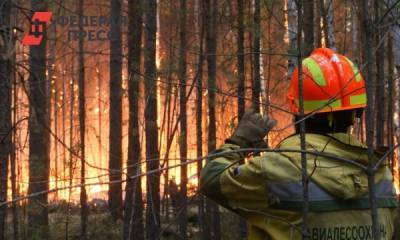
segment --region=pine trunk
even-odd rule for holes
[[[261,42],[261,33],[260,4],[260,0],[253,0],[254,19],[253,40],[253,73],[252,96],[252,107],[256,112],[260,112],[260,104],[261,84],[261,79],[260,68],[262,64],[260,60]]]
[[[375,164],[374,157],[374,110],[374,101],[375,77],[373,73],[373,67],[374,61],[373,54],[373,38],[375,29],[372,28],[373,24],[370,15],[369,16],[368,0],[362,0],[360,8],[362,13],[361,15],[361,19],[363,26],[363,30],[364,38],[366,41],[364,57],[365,57],[366,69],[364,76],[366,84],[367,103],[366,110],[366,134],[368,150],[368,181],[370,206],[371,210],[372,233],[373,239],[376,240],[380,239],[380,235],[378,217],[377,205],[375,193],[375,173],[373,170]]]
[[[122,169],[122,47],[121,30],[122,0],[111,0],[111,19],[110,34],[111,32],[110,41],[110,106],[109,117],[110,121],[109,142],[109,169],[110,173],[109,198],[109,207],[112,217],[116,220],[122,216],[122,173],[121,175]]]
[[[4,30],[0,40],[5,44],[0,47],[0,125],[0,203],[7,201],[8,171],[8,160],[10,156],[11,138],[11,106],[11,62],[7,54],[12,48],[11,31],[10,24],[11,6],[11,2],[6,0],[0,1],[0,28]],[[0,207],[0,240],[5,240],[6,224],[6,217],[7,205],[5,205]]]
[[[180,199],[180,203],[179,222],[179,232],[181,239],[187,239],[187,165],[185,164],[187,160],[187,115],[186,106],[187,102],[186,95],[186,86],[187,82],[186,77],[186,43],[186,10],[187,12],[186,0],[180,0],[179,25],[179,38],[180,42],[179,53],[179,67],[178,71],[180,84],[180,157],[182,165],[181,168]]]
[[[129,17],[128,30],[128,76],[129,108],[128,147],[128,176],[132,177],[141,173],[140,161],[141,157],[139,126],[139,94],[140,90],[139,85],[140,80],[141,62],[142,25],[143,18],[142,20],[143,13],[142,4],[142,0],[136,0],[128,2],[128,13]],[[124,240],[144,240],[143,211],[143,206],[141,182],[141,177],[127,180],[125,201],[124,224]]]
[[[18,136],[16,127],[14,127],[12,133],[12,137],[10,151],[10,160],[11,190],[12,200],[16,199],[19,195],[18,191],[17,178],[18,174],[17,167],[17,157],[18,151],[16,147]],[[18,74],[10,69],[13,92],[12,101],[12,122],[13,126],[17,125],[18,113],[18,107],[17,105],[19,93],[17,84],[17,80]],[[11,208],[12,208],[13,239],[18,240],[20,237],[19,225],[18,208],[18,202],[13,201]],[[12,21],[17,21],[17,8],[11,8],[11,16],[14,16]],[[11,60],[11,66],[15,66],[17,61],[16,54],[14,53]],[[12,43],[15,47],[16,39],[12,39]],[[7,9],[8,5],[6,5],[4,9]],[[3,19],[7,19],[6,17],[2,18]]]
[[[81,239],[87,239],[87,231],[88,211],[87,198],[85,174],[86,165],[85,150],[86,116],[86,112],[85,105],[86,107],[85,90],[85,74],[84,51],[84,41],[83,36],[79,36],[78,49],[79,47],[78,54],[79,52],[78,61],[78,74],[79,96],[78,98],[79,102],[79,117],[80,149],[80,162],[81,166],[80,173],[80,182],[81,186],[80,189],[81,223],[81,229],[80,235]],[[79,16],[84,16],[83,4],[84,6],[84,0],[80,0],[78,6],[78,10]],[[83,24],[83,17],[79,17],[79,30],[83,32],[84,27]]]
[[[208,131],[208,152],[213,152],[216,148],[216,79],[216,47],[217,43],[216,38],[217,30],[216,32],[217,6],[217,0],[205,0],[205,9],[206,19],[205,21],[206,37],[207,69],[208,69],[208,118],[209,122]],[[207,204],[207,212],[210,234],[211,232],[211,239],[219,240],[221,237],[220,226],[219,211],[219,207],[215,203],[208,201]]]
[[[145,13],[145,27],[144,32],[145,38],[144,46],[145,54],[144,52],[145,61],[144,59],[145,92],[146,105],[145,108],[145,124],[146,146],[146,162],[147,172],[155,170],[159,168],[158,136],[157,115],[157,91],[156,80],[157,76],[156,61],[156,43],[157,21],[157,0],[146,0],[144,5]],[[159,193],[160,175],[158,172],[147,175],[147,197],[146,220],[146,239],[152,240],[156,240],[160,239],[160,197]]]
[[[195,6],[198,12],[196,28],[199,33],[199,53],[197,67],[197,71],[198,73],[196,81],[197,85],[196,92],[196,154],[199,159],[203,156],[203,132],[202,128],[203,122],[202,116],[203,108],[203,67],[204,57],[203,53],[204,49],[204,22],[203,5],[203,1],[199,0],[196,0]],[[198,197],[199,219],[199,223],[200,233],[201,239],[207,239],[206,236],[207,235],[206,228],[207,224],[205,219],[204,198],[203,194],[199,194]],[[199,182],[200,179],[200,175],[202,168],[203,161],[198,161],[197,166],[197,176]],[[197,185],[200,186],[200,181]]]
[[[30,46],[30,54],[29,61],[30,65],[29,88],[29,100],[30,102],[29,113],[29,181],[28,194],[33,194],[39,192],[45,192],[49,190],[49,164],[50,160],[49,155],[49,133],[48,129],[50,125],[49,118],[49,91],[46,79],[46,35],[39,46]],[[33,236],[39,239],[49,239],[49,231],[48,226],[49,222],[48,215],[48,194],[44,194],[30,198],[28,204],[28,236]],[[39,11],[47,11],[47,6],[45,1],[37,0],[32,0],[32,9],[34,12]]]
[[[244,114],[245,112],[245,67],[244,44],[244,5],[243,0],[237,0],[238,18],[238,31],[237,40],[238,44],[237,55],[237,60],[238,82],[238,120],[240,120]]]
[[[352,49],[353,59],[354,59],[358,62],[359,62],[360,56],[360,52],[359,45],[360,41],[359,30],[359,21],[357,13],[358,9],[357,8],[357,4],[352,4],[351,11],[351,29]]]
[[[314,0],[305,0],[304,2],[303,0],[304,18],[303,30],[304,34],[304,41],[303,45],[304,49],[304,56],[308,56],[314,49]]]
[[[385,90],[386,82],[384,66],[385,64],[385,49],[384,44],[381,44],[376,52],[376,72],[377,76],[376,81],[375,95],[376,117],[375,127],[376,131],[376,146],[379,147],[384,146],[385,109]],[[379,18],[380,20],[380,16],[381,0],[374,0],[374,4],[375,18],[377,22]],[[384,35],[384,29],[378,27],[376,34],[375,40],[378,45],[381,39]]]
[[[287,10],[288,32],[288,38],[289,42],[288,51],[288,73],[287,78],[289,81],[297,63],[297,59],[296,57],[297,51],[297,14],[296,1],[294,0],[287,0]]]
[[[11,189],[12,199],[16,199],[18,197],[17,180],[17,150],[16,146],[17,138],[17,132],[15,127],[12,132],[13,137],[12,140],[10,151],[11,156],[10,157],[11,184]],[[17,206],[18,208],[18,203],[13,201],[12,205],[12,209],[13,231],[13,240],[19,240],[19,224],[18,211]],[[12,74],[13,88],[13,107],[12,122],[14,125],[17,124],[17,109],[16,104],[18,96],[16,77],[15,73]],[[15,64],[16,59],[14,54],[12,64]]]
[[[323,28],[324,34],[325,46],[329,48],[335,49],[335,43],[334,28],[333,21],[334,17],[333,8],[333,0],[319,0],[320,10],[323,22]]]

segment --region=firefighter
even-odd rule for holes
[[[365,82],[355,65],[347,58],[327,48],[321,48],[313,51],[311,55],[302,61],[304,108],[307,117],[305,121],[308,180],[309,208],[306,233],[308,238],[321,240],[330,239],[372,239],[372,228],[368,190],[368,177],[363,167],[368,165],[367,147],[349,133],[349,129],[354,123],[356,117],[360,117],[366,104]],[[265,148],[266,144],[263,139],[275,124],[275,120],[257,113],[246,112],[233,135],[215,152],[217,156],[209,158],[201,174],[201,189],[203,193],[223,206],[241,215],[247,220],[249,228],[248,239],[268,239],[275,240],[302,239],[303,192],[299,129],[296,124],[296,133],[279,143],[275,152],[270,152],[250,158],[251,151],[243,152],[240,148]],[[394,232],[394,221],[397,204],[392,175],[386,159],[379,167],[375,175],[375,189],[379,218],[379,228],[381,239],[391,240]],[[298,68],[292,76],[288,96],[291,111],[299,120]],[[376,163],[384,154],[375,152],[373,159]],[[244,162],[245,157],[249,157],[249,161]],[[336,158],[350,160],[343,161]]]

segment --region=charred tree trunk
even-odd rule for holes
[[[374,157],[374,146],[373,142],[374,126],[374,86],[376,82],[372,67],[374,63],[373,52],[373,45],[374,29],[372,28],[373,24],[369,14],[368,0],[362,0],[360,8],[362,13],[361,15],[361,19],[364,29],[364,38],[366,41],[365,50],[366,74],[364,75],[366,84],[367,105],[366,108],[366,134],[367,142],[368,150],[367,148],[368,156],[368,177],[369,197],[371,209],[372,229],[372,233],[373,239],[377,240],[380,239],[380,234],[378,218],[377,203],[375,191],[375,173],[373,169],[375,164]]]
[[[111,34],[110,43],[110,112],[109,110],[110,125],[109,138],[109,169],[110,173],[109,198],[109,207],[112,217],[116,220],[122,216],[122,173],[121,175],[122,169],[122,47],[121,30],[122,0],[111,0],[111,23],[110,30]]]
[[[30,56],[29,61],[30,65],[29,88],[29,99],[30,101],[29,114],[29,181],[28,194],[33,194],[39,192],[45,192],[49,190],[49,136],[49,106],[48,102],[49,98],[49,90],[46,81],[46,35],[39,46],[30,46]],[[48,197],[46,193],[38,196],[30,198],[28,204],[28,236],[33,236],[39,239],[49,239],[48,218]],[[47,6],[45,1],[37,0],[32,0],[31,4],[33,12],[40,11],[47,11]]]
[[[297,60],[296,56],[297,50],[297,10],[295,0],[288,0],[287,3],[287,9],[288,31],[289,44],[288,51],[288,72],[287,79],[290,80],[290,78],[297,64]]]
[[[245,112],[245,67],[244,44],[244,5],[243,0],[237,0],[238,18],[238,31],[237,40],[238,44],[237,55],[237,61],[238,81],[238,121],[241,119]]]
[[[304,16],[304,22],[303,26],[304,38],[304,44],[303,42],[304,50],[304,55],[307,56],[313,51],[314,47],[314,0],[306,0],[303,2]]]
[[[380,147],[384,145],[385,107],[385,91],[386,81],[384,68],[385,62],[385,49],[384,44],[381,44],[376,52],[376,72],[377,76],[376,81],[375,97],[376,115],[375,129],[376,133],[376,146]],[[378,22],[380,18],[381,0],[374,0],[375,21]],[[380,44],[379,43],[382,37],[384,37],[384,29],[380,28],[377,28],[376,36],[375,38],[376,44]]]
[[[320,1],[318,0],[314,2],[314,47],[317,48],[321,47],[322,41],[322,35],[321,20]]]
[[[11,138],[11,94],[11,64],[10,53],[13,47],[12,34],[10,25],[11,5],[11,1],[5,0],[0,1],[0,29],[3,29],[0,33],[0,40],[3,44],[0,48],[0,123],[0,203],[7,201],[8,171],[8,161],[10,156]],[[6,224],[6,215],[7,205],[0,207],[0,240],[5,240]]]
[[[139,94],[140,90],[139,85],[140,80],[141,62],[142,27],[142,16],[143,18],[142,0],[136,0],[128,2],[128,13],[129,17],[128,34],[128,71],[129,105],[128,154],[128,176],[132,177],[141,173],[140,157],[141,155],[139,129]],[[141,178],[128,179],[126,187],[125,207],[124,218],[124,240],[144,240],[143,211],[143,206],[141,182]]]
[[[303,36],[302,38],[303,26],[302,22],[303,16],[303,0],[299,0],[297,3],[297,35],[297,45],[298,49],[297,54],[298,78],[299,103],[299,118],[302,119],[305,115],[304,111],[303,70],[302,71],[303,63],[302,65],[303,59],[302,50]],[[302,225],[302,239],[308,239],[309,237],[308,227],[309,219],[308,221],[309,207],[309,183],[307,167],[307,156],[305,152],[301,152],[301,164],[302,180],[303,194]],[[303,120],[299,125],[300,144],[301,150],[306,150],[306,130],[305,123]]]
[[[261,86],[261,82],[260,65],[262,64],[260,60],[261,42],[261,31],[260,4],[260,0],[253,0],[254,8],[254,21],[253,26],[254,24],[253,35],[253,70],[252,103],[252,107],[256,112],[260,112],[260,102]]]
[[[197,85],[196,92],[196,149],[197,157],[200,158],[203,156],[203,134],[202,125],[203,121],[202,117],[203,107],[203,67],[204,57],[203,53],[204,49],[204,26],[203,1],[199,0],[196,0],[196,6],[198,14],[196,27],[198,32],[200,33],[199,42],[199,54],[198,58],[197,69],[198,73],[196,81]],[[200,194],[198,196],[199,204],[198,202],[199,213],[199,217],[200,239],[207,239],[206,236],[207,235],[206,228],[207,224],[205,219],[204,204],[204,196]],[[202,161],[198,161],[197,166],[197,177],[199,181],[202,168]],[[198,186],[201,184],[198,182]]]
[[[144,47],[145,51],[145,59],[144,64],[146,81],[145,79],[145,96],[146,100],[145,113],[145,123],[147,172],[158,169],[159,165],[158,138],[157,113],[157,92],[156,79],[157,75],[156,62],[156,46],[157,18],[157,0],[148,0],[144,2],[145,10],[145,27],[144,31],[145,37]],[[160,238],[160,198],[159,193],[160,175],[158,172],[147,175],[147,197],[146,220],[146,238],[150,240],[156,240]]]
[[[181,239],[187,239],[187,165],[185,164],[187,160],[187,114],[186,107],[187,103],[186,94],[186,83],[187,85],[186,66],[187,62],[186,57],[186,34],[187,30],[186,29],[186,10],[187,12],[186,0],[180,0],[179,25],[179,37],[180,41],[179,54],[179,68],[180,94],[180,157],[182,165],[181,170],[180,197],[180,204],[181,208],[179,218],[179,232]]]
[[[11,145],[10,154],[11,154],[10,159],[11,183],[11,187],[12,199],[16,199],[18,197],[17,180],[17,150],[16,146],[17,142],[17,132],[16,127],[14,127],[12,133],[13,136]],[[17,79],[15,72],[12,73],[13,91],[13,108],[12,121],[13,125],[17,124],[17,108],[18,90],[17,83],[16,79]],[[19,222],[17,204],[16,202],[12,202],[12,209],[13,231],[13,240],[19,240]],[[12,61],[12,65],[15,65],[16,60],[16,56],[14,53]]]
[[[208,116],[209,120],[208,133],[208,152],[213,152],[216,148],[216,78],[216,47],[217,43],[216,36],[217,30],[216,32],[217,4],[217,0],[205,0],[205,11],[206,17],[205,21],[206,37],[207,69],[208,67]],[[221,237],[220,229],[219,208],[216,204],[208,201],[207,206],[207,215],[209,219],[207,219],[210,227],[211,239],[220,239]]]
[[[81,221],[81,229],[80,235],[81,239],[87,239],[87,225],[88,217],[87,194],[85,184],[86,183],[85,176],[85,169],[86,164],[85,157],[85,143],[86,123],[85,94],[85,74],[84,51],[84,40],[82,35],[79,36],[78,49],[79,54],[78,59],[78,65],[79,72],[78,76],[79,88],[79,122],[80,144],[80,162],[81,166],[80,177],[80,182],[81,186],[80,191]],[[83,11],[84,0],[79,0],[78,8],[79,16],[79,28],[80,32],[83,32],[83,19],[84,9]]]

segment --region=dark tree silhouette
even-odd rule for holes
[[[133,1],[129,1],[128,6],[129,21],[128,30],[128,80],[129,104],[128,155],[128,176],[131,177],[141,173],[140,164],[141,154],[139,130],[139,88],[141,64],[142,23],[143,17],[142,0],[135,0]],[[124,240],[144,240],[143,215],[143,206],[141,182],[141,178],[127,180],[125,201],[124,224]]]
[[[156,79],[157,75],[156,62],[156,43],[157,21],[157,0],[148,0],[144,2],[145,17],[144,40],[144,57],[145,92],[146,105],[145,106],[145,124],[147,171],[151,171],[157,169],[159,165],[158,134],[157,117],[157,92]],[[150,240],[156,240],[160,238],[160,197],[159,193],[160,187],[160,173],[152,173],[147,176],[147,197],[146,220],[146,238]]]
[[[10,155],[11,145],[11,135],[12,137],[11,127],[11,64],[9,52],[13,47],[10,23],[11,7],[11,1],[5,0],[7,1],[0,1],[0,30],[1,28],[0,40],[3,44],[0,48],[0,122],[0,202],[4,202],[7,200],[8,172],[8,160]],[[2,206],[0,209],[0,240],[5,240],[6,222],[6,214],[7,206]]]
[[[49,90],[47,86],[46,75],[46,34],[40,45],[30,47],[29,63],[30,65],[29,88],[29,100],[30,102],[29,109],[29,181],[28,194],[49,190],[49,165],[50,161],[49,154],[49,128],[50,124],[49,111]],[[28,236],[39,239],[48,239],[48,225],[49,221],[48,216],[48,201],[47,194],[43,194],[29,199],[28,208]],[[47,11],[47,6],[46,1],[38,0],[31,0],[31,7],[34,12],[39,11]]]
[[[186,0],[180,0],[179,25],[179,36],[180,40],[179,49],[179,73],[180,89],[180,157],[183,164],[181,168],[180,198],[180,205],[182,208],[179,218],[179,231],[181,239],[187,239],[187,165],[183,163],[187,162],[187,116],[186,103],[187,105],[186,93],[187,75],[186,77],[187,67],[186,51],[187,41],[186,37],[187,33],[186,25],[187,23],[186,10],[187,12]]]
[[[254,51],[253,58],[253,74],[252,97],[252,107],[256,112],[260,112],[260,105],[261,83],[261,74],[260,69],[262,64],[260,60],[261,42],[261,27],[260,4],[260,0],[254,0],[254,7],[253,5],[254,10],[253,37],[253,53]]]
[[[86,158],[85,152],[86,118],[86,114],[85,83],[85,72],[84,49],[84,36],[80,34],[78,44],[78,74],[79,96],[78,98],[79,102],[79,117],[80,151],[80,162],[81,166],[80,175],[80,180],[81,186],[80,190],[81,222],[81,229],[80,235],[81,239],[87,239],[87,230],[88,214],[87,195],[85,183],[86,183],[85,174],[86,165],[85,156]],[[79,0],[78,8],[79,24],[79,29],[82,33],[84,30],[83,16],[84,14],[84,0]]]
[[[111,34],[110,39],[110,107],[109,116],[110,120],[109,143],[109,159],[110,181],[114,182],[109,185],[109,207],[111,214],[115,220],[122,216],[122,185],[121,181],[122,177],[121,170],[122,172],[122,47],[121,28],[122,0],[111,0],[111,21],[110,30]]]
[[[237,41],[238,45],[237,54],[237,61],[238,81],[238,120],[240,120],[244,114],[245,110],[245,67],[244,44],[244,7],[243,0],[237,0],[238,17],[237,22],[238,28]]]
[[[206,50],[207,58],[208,80],[208,117],[209,121],[208,132],[208,152],[213,152],[216,148],[216,85],[217,45],[217,12],[218,0],[205,0],[205,11],[206,19],[205,23],[206,35]],[[207,239],[221,239],[220,224],[219,207],[215,203],[208,201],[206,206],[207,210],[207,215],[208,219],[206,220],[208,223],[210,228],[208,229],[211,234],[211,238]]]

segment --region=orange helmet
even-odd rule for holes
[[[366,102],[365,83],[363,78],[357,67],[347,58],[328,48],[320,48],[313,51],[310,56],[304,59],[302,63],[303,81],[304,112],[307,113],[314,111],[319,112],[328,112],[362,108],[366,106]],[[297,67],[292,75],[289,89],[287,97],[288,97],[291,112],[296,114],[299,113],[298,69]]]

